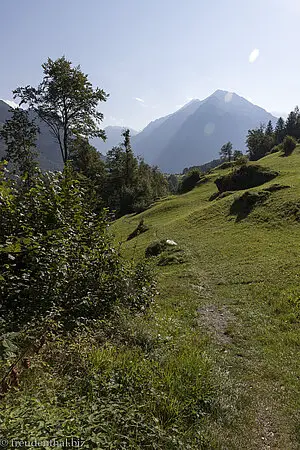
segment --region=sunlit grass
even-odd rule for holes
[[[280,172],[275,180],[250,190],[257,193],[275,183],[291,187],[272,192],[244,218],[238,222],[236,215],[230,213],[231,204],[245,191],[239,191],[221,199],[210,201],[211,195],[216,192],[215,179],[231,170],[218,168],[208,175],[209,181],[189,193],[164,199],[142,214],[123,217],[111,226],[111,230],[124,258],[138,260],[143,257],[148,244],[160,239],[173,239],[184,252],[184,262],[157,267],[158,285],[155,301],[144,315],[122,314],[117,325],[105,324],[109,331],[81,338],[75,342],[52,343],[45,354],[37,357],[19,395],[11,392],[2,406],[0,430],[11,437],[26,415],[26,427],[20,431],[20,437],[74,434],[83,438],[96,448],[137,449],[257,449],[262,448],[295,449],[299,447],[300,372],[299,355],[300,342],[299,323],[299,254],[300,224],[297,207],[300,196],[300,148],[287,158],[275,153],[260,160],[258,164]],[[201,322],[201,313],[207,308],[220,315],[223,326],[211,333],[209,313]],[[142,217],[149,230],[128,242],[127,237],[136,227]]]
[[[209,201],[209,197],[216,191],[213,180],[231,170],[214,170],[210,176],[211,181],[182,196],[175,197],[161,203],[137,217],[128,217],[113,227],[117,239],[128,234],[142,216],[150,229],[133,244],[123,244],[123,253],[128,257],[142,257],[147,245],[157,238],[173,239],[190,255],[187,264],[160,268],[160,293],[153,311],[157,316],[181,321],[181,332],[194,327],[198,307],[204,304],[226,305],[235,317],[235,322],[229,325],[232,340],[225,353],[215,344],[207,343],[209,351],[216,359],[216,366],[222,371],[224,383],[219,392],[220,403],[228,404],[228,397],[233,400],[229,408],[234,419],[228,429],[228,413],[225,427],[211,423],[212,435],[226,448],[258,448],[262,441],[269,442],[270,448],[296,448],[299,443],[297,439],[300,367],[299,362],[299,316],[287,293],[299,287],[299,255],[300,227],[298,209],[300,194],[300,151],[299,146],[290,157],[282,157],[279,152],[261,159],[258,164],[280,172],[275,180],[251,190],[258,192],[276,183],[290,187],[272,192],[265,201],[254,208],[246,218],[237,223],[236,216],[230,214],[230,205],[245,191],[240,191],[219,200]],[[272,420],[271,431],[266,431],[266,424]],[[202,326],[198,331],[201,336],[207,335]],[[220,411],[219,424],[224,412]],[[191,344],[190,353],[195,350]]]

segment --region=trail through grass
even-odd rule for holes
[[[168,239],[176,242],[177,253],[167,249],[155,259],[158,282],[156,300],[139,315],[121,311],[118,320],[100,322],[93,333],[83,329],[76,335],[47,342],[40,354],[32,357],[30,370],[26,371],[19,390],[11,390],[2,400],[0,406],[0,435],[21,440],[78,437],[85,441],[85,448],[124,450],[130,449],[205,450],[273,449],[292,450],[300,448],[300,332],[300,270],[300,147],[290,157],[283,157],[278,153],[265,157],[257,163],[280,174],[274,179],[250,190],[229,192],[217,198],[214,180],[232,170],[217,168],[207,175],[207,181],[188,193],[163,199],[142,214],[123,217],[112,225],[111,230],[124,258],[138,262],[145,254],[146,248],[155,241]],[[149,229],[127,242],[128,237],[137,227],[142,218]]]
[[[298,147],[292,156],[286,158],[277,153],[260,160],[260,165],[279,172],[279,177],[249,192],[260,192],[276,183],[283,185],[284,189],[269,189],[269,195],[240,220],[230,212],[231,204],[245,191],[239,191],[218,200],[209,201],[210,197],[216,190],[213,180],[227,171],[217,169],[210,174],[211,181],[182,196],[170,198],[159,203],[143,214],[122,219],[113,227],[117,240],[124,240],[142,217],[150,229],[135,241],[124,245],[124,254],[130,257],[134,254],[136,259],[142,256],[148,244],[154,240],[163,238],[175,240],[188,256],[186,263],[159,268],[159,286],[160,294],[152,311],[152,319],[158,323],[172,321],[181,323],[177,332],[174,328],[170,331],[184,341],[186,332],[193,330],[202,341],[203,348],[213,363],[218,400],[214,414],[204,426],[211,440],[211,448],[238,449],[300,449],[300,413],[299,310],[300,286],[299,282],[300,204],[300,155]],[[168,328],[158,327],[161,337],[169,333]],[[195,347],[191,344],[190,349],[191,354]]]

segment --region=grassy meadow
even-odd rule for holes
[[[0,405],[0,431],[10,439],[18,434],[20,439],[77,436],[84,440],[86,448],[109,449],[273,449],[291,450],[300,448],[300,329],[300,284],[300,147],[290,157],[283,157],[277,152],[260,160],[258,164],[280,173],[275,179],[249,191],[267,193],[251,210],[241,214],[232,212],[232,203],[245,192],[239,191],[215,200],[209,198],[217,191],[214,180],[232,170],[217,168],[206,175],[207,180],[188,193],[163,199],[141,214],[125,216],[112,224],[111,231],[123,257],[135,262],[144,257],[147,246],[154,241],[164,239],[175,240],[181,256],[163,260],[160,256],[152,258],[158,282],[156,299],[143,314],[124,314],[115,328],[105,322],[103,330],[92,336],[81,331],[76,339],[51,342],[41,354],[35,356],[21,391],[9,393]],[[127,242],[128,235],[136,228],[142,217],[149,230]],[[275,183],[280,186],[263,192]]]
[[[195,188],[192,192],[163,200],[142,214],[121,219],[113,227],[117,241],[123,241],[143,217],[150,230],[122,245],[124,256],[137,259],[142,256],[148,244],[156,239],[173,239],[185,253],[186,263],[159,267],[159,296],[144,321],[143,327],[149,334],[160,336],[162,350],[166,358],[172,342],[174,353],[183,346],[189,357],[184,363],[193,367],[196,357],[206,361],[210,368],[209,375],[212,402],[199,427],[208,438],[208,448],[249,449],[265,448],[276,449],[292,449],[300,447],[299,380],[300,374],[299,351],[300,338],[299,329],[300,307],[299,264],[300,220],[300,148],[290,156],[282,157],[278,152],[259,160],[259,165],[280,172],[276,179],[249,191],[258,192],[278,183],[284,188],[272,191],[265,200],[242,218],[230,213],[231,204],[244,192],[239,191],[220,199],[209,201],[210,196],[216,191],[214,180],[231,169],[212,171],[207,182]],[[175,379],[181,375],[174,372]]]

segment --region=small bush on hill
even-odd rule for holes
[[[173,241],[168,239],[160,239],[162,240],[152,242],[146,249],[145,254],[146,257],[157,256],[166,250],[170,250],[178,249],[177,245],[178,244]]]
[[[200,171],[196,169],[193,169],[185,175],[181,182],[179,189],[180,194],[181,193],[185,193],[190,191],[196,186],[200,179],[200,175],[201,175]]]
[[[247,164],[248,162],[248,157],[245,155],[240,155],[240,156],[236,158],[234,162],[235,162],[235,166],[242,166]]]
[[[215,182],[219,192],[232,191],[246,189],[258,186],[271,180],[279,174],[277,172],[267,169],[257,165],[243,165],[230,173],[222,177],[218,178]]]
[[[162,240],[151,243],[146,249],[145,253],[146,257],[154,257],[159,256],[157,263],[157,265],[162,266],[177,264],[181,264],[185,262],[185,253],[182,249],[178,248],[178,244],[171,240],[162,239]]]
[[[286,136],[283,141],[283,145],[282,143],[284,154],[285,156],[289,156],[293,151],[296,148],[297,142],[292,136]]]
[[[163,252],[167,247],[167,243],[165,239],[157,241],[155,241],[150,244],[149,245],[146,249],[145,254],[146,257],[157,256]]]
[[[78,181],[74,179],[71,169],[67,166],[63,173],[38,175],[30,189],[25,190],[13,181],[3,181],[0,185],[0,202],[1,206],[0,225],[0,317],[6,317],[7,328],[15,330],[34,320],[41,321],[54,311],[64,327],[72,328],[80,322],[86,323],[111,314],[117,305],[134,306],[148,303],[147,297],[151,283],[147,267],[142,263],[138,268],[132,268],[123,261],[114,248],[107,230],[108,226],[107,209],[95,214],[85,199],[85,193]]]
[[[219,169],[226,169],[234,166],[235,164],[235,162],[233,161],[226,161],[224,162],[217,167]]]

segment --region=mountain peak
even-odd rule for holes
[[[260,110],[264,109],[254,104],[251,100],[239,95],[234,92],[223,90],[218,89],[212,94],[203,101],[207,103],[212,103],[219,106],[223,109],[230,110],[233,108],[240,108],[243,110],[247,110],[250,108],[259,108]]]
[[[176,114],[176,112],[186,110],[192,108],[192,110],[193,110],[199,106],[201,102],[199,99],[194,98],[189,101],[189,102],[185,104],[181,107],[174,113],[172,114]]]
[[[199,99],[195,98],[194,98],[190,100],[189,99],[188,103],[185,104],[185,106],[191,105],[192,104],[199,103],[200,101]]]
[[[219,89],[204,100],[193,99],[174,113],[159,119],[148,126],[132,140],[132,148],[137,155],[142,155],[148,163],[158,165],[163,171],[177,173],[181,172],[183,168],[202,164],[218,157],[220,149],[225,142],[231,141],[235,148],[245,152],[245,141],[248,130],[257,127],[261,123],[266,123],[270,120],[274,123],[276,119],[268,112],[235,93]]]
[[[215,92],[205,99],[205,100],[214,99],[221,100],[219,101],[224,101],[225,103],[229,103],[233,100],[242,99],[242,97],[238,96],[236,93],[224,90],[219,89],[215,91]]]
[[[218,89],[212,94],[210,95],[213,96],[220,96],[225,95],[231,92],[228,91],[222,90],[220,90],[222,89]]]

